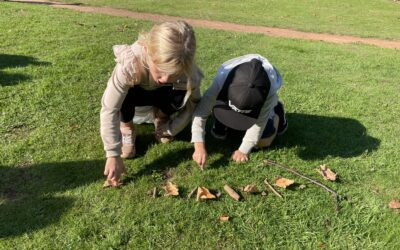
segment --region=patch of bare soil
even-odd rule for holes
[[[41,0],[16,0],[8,2],[15,2],[41,4],[45,4],[53,7],[69,9],[82,12],[107,14],[108,15],[132,18],[142,20],[150,20],[156,22],[179,20],[184,20],[194,26],[212,29],[216,29],[239,32],[264,34],[268,36],[289,38],[329,42],[342,44],[349,43],[359,43],[373,45],[380,47],[387,48],[400,49],[400,41],[396,40],[389,40],[374,38],[363,38],[351,36],[326,34],[327,33],[316,33],[304,32],[288,29],[276,28],[260,26],[244,25],[225,22],[186,18],[171,16],[147,13],[133,12],[128,10],[105,7],[99,7],[81,6],[79,3],[75,4],[70,4],[57,2],[53,2]]]

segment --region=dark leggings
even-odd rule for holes
[[[125,98],[121,108],[121,121],[125,123],[132,121],[135,114],[135,107],[140,106],[154,106],[158,108],[167,115],[170,115],[178,111],[180,106],[181,106],[186,92],[185,90],[173,90],[173,86],[166,86],[160,87],[154,90],[145,90],[139,86],[135,86],[129,89],[127,96]]]

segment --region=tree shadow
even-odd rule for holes
[[[103,161],[77,161],[75,162],[47,163],[23,167],[0,166],[0,175],[2,179],[0,183],[0,238],[11,237],[34,231],[59,221],[60,217],[73,206],[74,199],[63,197],[55,193],[72,189],[92,183],[104,178],[102,174],[104,163]]]
[[[49,62],[45,62],[39,61],[35,58],[34,57],[18,55],[0,54],[0,85],[5,86],[11,85],[24,81],[30,80],[31,78],[30,76],[25,74],[15,73],[11,74],[6,72],[3,72],[2,69],[8,68],[12,68],[25,67],[29,65],[40,65],[38,66],[46,65],[44,66],[49,65],[51,64]]]

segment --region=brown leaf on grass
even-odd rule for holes
[[[285,188],[293,184],[294,182],[295,181],[288,179],[279,177],[275,179],[275,185],[282,188]]]
[[[264,191],[260,194],[263,196],[267,196],[269,194],[265,191]]]
[[[400,209],[400,201],[398,200],[394,200],[393,198],[393,200],[389,202],[389,208],[394,209]]]
[[[163,187],[165,191],[165,196],[177,196],[179,195],[179,191],[178,187],[174,184],[168,181],[164,187]]]
[[[223,215],[219,217],[219,221],[229,221],[230,217],[227,215]]]
[[[326,180],[335,181],[336,179],[336,173],[335,173],[328,168],[325,164],[319,166],[321,167],[318,169],[318,171],[323,177],[325,181]]]
[[[302,184],[299,186],[299,190],[300,188],[301,190],[306,188],[306,185]]]
[[[108,179],[104,182],[103,187],[104,188],[112,187],[116,188],[120,187],[122,184],[123,183],[119,181],[109,180]]]
[[[214,199],[217,197],[211,193],[207,188],[203,187],[198,187],[197,192],[196,201],[199,201],[201,199]]]
[[[257,186],[254,184],[249,184],[251,185],[247,185],[243,188],[243,192],[250,193],[254,193],[258,192]]]

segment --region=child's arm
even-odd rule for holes
[[[254,146],[257,144],[260,139],[264,129],[271,115],[271,113],[276,105],[278,101],[278,96],[275,92],[275,94],[269,97],[268,98],[264,104],[256,123],[246,131],[245,135],[242,140],[242,142],[238,150],[244,154],[249,154]]]
[[[120,156],[121,152],[121,144],[120,121],[119,112],[125,97],[129,89],[129,86],[126,82],[126,77],[121,64],[117,64],[109,80],[101,101],[102,107],[100,113],[100,129],[101,135],[106,153],[106,157]]]

